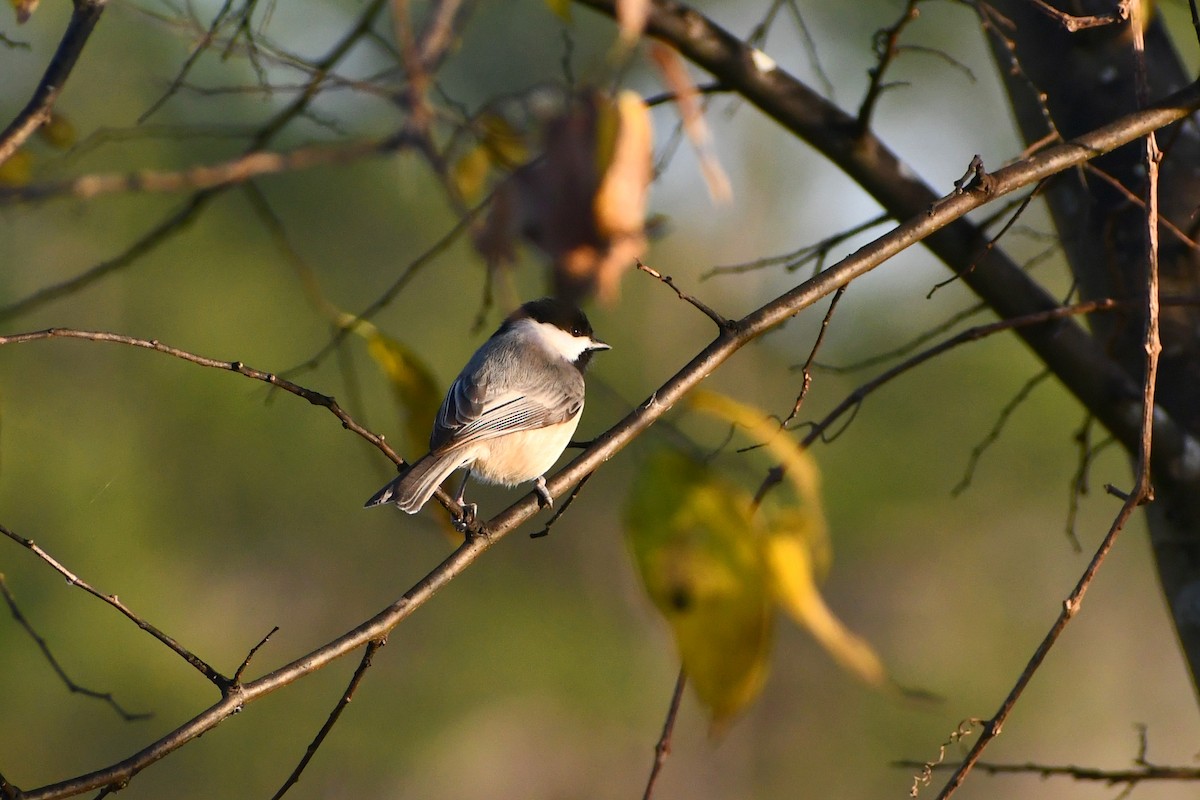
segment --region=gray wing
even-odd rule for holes
[[[452,385],[439,411],[430,442],[431,451],[445,451],[479,441],[511,433],[545,427],[566,421],[578,414],[583,404],[584,390],[582,375],[571,364],[546,362],[529,363],[527,359],[516,369],[508,353],[487,353],[481,348]]]

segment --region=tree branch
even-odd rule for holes
[[[66,30],[54,55],[29,102],[0,135],[0,163],[6,162],[34,132],[50,118],[54,105],[107,4],[107,0],[74,0],[74,8]]]
[[[857,120],[773,64],[766,63],[753,49],[697,11],[673,0],[655,0],[651,5],[646,32],[665,41],[788,130],[817,149],[880,202],[895,219],[910,219],[876,244],[898,250],[919,239],[951,269],[974,261],[988,241],[978,228],[955,211],[964,203],[976,206],[1101,155],[1193,113],[1200,105],[1200,83],[1194,83],[1145,109],[1125,115],[1078,138],[1043,149],[1038,154],[993,172],[994,191],[985,198],[975,191],[943,200],[883,143],[869,132],[857,135]],[[1021,327],[1016,331],[1063,383],[1131,453],[1138,450],[1141,433],[1136,410],[1141,398],[1141,389],[1085,330],[1071,321],[1059,320],[1045,325]],[[1003,318],[1022,317],[1056,308],[1059,303],[1003,252],[993,249],[962,279]],[[857,260],[855,255],[745,319],[751,327],[778,319],[811,291],[829,292],[874,266]],[[1157,418],[1155,458],[1167,469],[1180,464],[1190,439],[1164,414]],[[615,16],[615,0],[578,0],[608,16]],[[941,219],[945,211],[951,214],[929,229],[910,221],[914,218]],[[941,201],[936,211],[928,215],[931,204]]]
[[[627,416],[594,441],[590,447],[546,483],[553,497],[559,497],[631,442],[741,348],[821,299],[916,243],[940,235],[942,240],[962,216],[990,201],[1094,157],[1183,116],[1200,104],[1200,87],[1194,86],[1153,108],[1124,117],[1113,124],[992,173],[994,184],[992,192],[969,191],[950,197],[930,210],[930,202],[921,203],[917,214],[881,238],[720,331],[717,337]],[[21,794],[28,800],[48,800],[126,783],[133,776],[253,702],[387,634],[497,542],[535,514],[541,506],[533,492],[471,531],[463,544],[400,598],[355,628],[311,652],[251,682],[234,686],[225,698],[147,747],[112,766]],[[1066,351],[1108,382],[1091,377],[1095,389],[1128,389],[1130,381],[1093,347],[1089,338],[1075,323],[1060,319],[1038,328],[1042,337],[1086,348],[1081,353]],[[1111,395],[1089,397],[1120,435],[1137,437],[1139,426],[1122,419]],[[1156,452],[1185,445],[1182,436],[1165,421],[1154,432],[1163,439],[1156,443]],[[1018,278],[1040,298],[1047,296],[1018,269]],[[651,26],[658,25],[659,5],[651,15]],[[959,247],[972,244],[954,235]],[[1002,272],[1003,280],[1018,279]],[[976,269],[971,276],[991,271]]]

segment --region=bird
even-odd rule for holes
[[[430,438],[430,451],[366,501],[365,508],[392,503],[411,515],[419,511],[450,474],[461,468],[467,469],[456,497],[467,520],[475,517],[477,505],[463,503],[467,481],[474,476],[488,483],[514,486],[533,480],[542,505],[554,505],[543,478],[565,449],[579,424],[585,397],[584,371],[595,352],[611,349],[608,344],[596,338],[585,314],[573,303],[546,296],[525,303],[507,317],[491,337],[476,350],[449,389],[439,409]]]

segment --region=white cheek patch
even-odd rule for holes
[[[592,346],[592,340],[588,337],[575,336],[559,327],[548,323],[534,322],[539,330],[539,334],[551,349],[569,361],[574,361]]]

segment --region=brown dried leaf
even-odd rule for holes
[[[629,47],[640,38],[645,28],[649,14],[650,6],[649,0],[616,0],[616,15],[622,44]]]
[[[37,8],[40,0],[9,0],[16,12],[16,16],[18,24],[23,24],[28,21]]]
[[[714,202],[723,203],[731,200],[732,194],[730,182],[713,149],[710,131],[705,122],[697,90],[687,74],[683,61],[676,51],[656,41],[650,48],[650,56],[668,88],[675,94],[677,107],[687,136],[696,152],[709,193]]]

